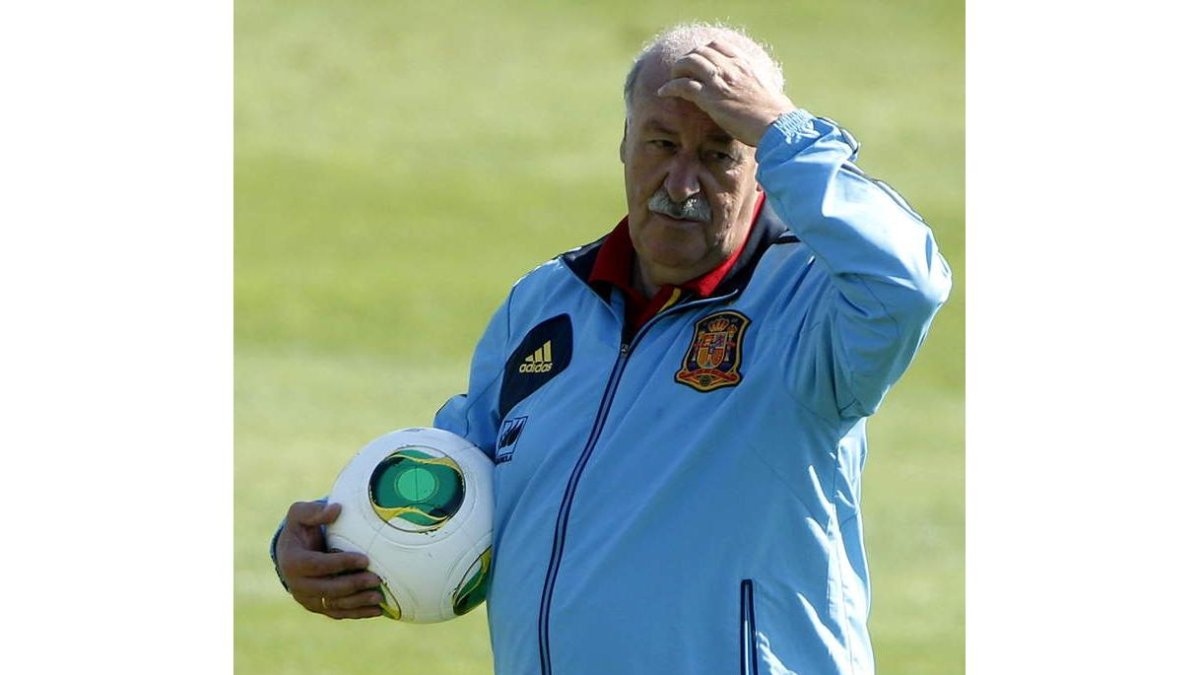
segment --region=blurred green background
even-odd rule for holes
[[[797,104],[846,125],[862,143],[859,166],[897,188],[929,222],[956,274],[956,287],[916,362],[870,424],[872,453],[865,476],[864,505],[874,595],[871,622],[879,673],[925,675],[964,671],[963,300],[964,296],[964,20],[961,0],[853,1],[830,3],[620,1],[562,3],[519,1],[505,3],[239,0],[235,5],[235,665],[238,673],[491,673],[485,609],[445,624],[417,626],[386,621],[334,622],[301,610],[278,585],[266,555],[267,540],[291,501],[322,496],[345,461],[365,442],[395,427],[427,425],[445,398],[464,390],[470,352],[488,317],[515,279],[545,259],[603,234],[623,215],[624,197],[617,151],[623,120],[621,86],[632,56],[660,28],[684,20],[718,20],[743,27],[772,47],[788,78],[787,92]]]

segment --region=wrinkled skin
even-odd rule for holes
[[[640,290],[650,296],[663,284],[681,284],[716,267],[739,247],[749,230],[758,194],[754,150],[770,123],[795,107],[786,96],[769,91],[752,73],[750,65],[733,46],[718,40],[696,49],[669,65],[651,57],[644,65],[635,84],[620,156],[624,165],[630,231],[638,261],[634,278]],[[673,217],[651,209],[652,197],[662,189],[674,203],[699,198],[711,207],[711,221]]]
[[[381,615],[382,594],[377,590],[381,579],[366,570],[369,561],[365,555],[354,553],[326,553],[326,543],[321,526],[333,523],[340,512],[340,505],[314,501],[294,503],[289,509],[283,529],[276,544],[277,565],[280,575],[296,601],[310,611],[336,619],[353,618],[367,618]]]

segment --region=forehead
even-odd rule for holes
[[[653,96],[655,91],[670,78],[670,67],[663,59],[661,55],[653,54],[646,56],[638,71],[634,89],[634,100],[647,95]]]

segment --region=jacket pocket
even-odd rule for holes
[[[740,594],[740,641],[741,675],[758,675],[758,661],[754,603],[754,585],[752,580],[745,579],[741,581]]]

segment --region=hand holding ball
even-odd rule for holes
[[[336,479],[328,500],[343,505],[339,518],[325,529],[328,550],[362,552],[371,560],[368,569],[380,577],[384,614],[394,619],[422,623],[445,621],[464,614],[484,602],[490,578],[493,510],[492,461],[469,441],[449,432],[432,428],[411,428],[391,432],[366,444],[350,461]]]

